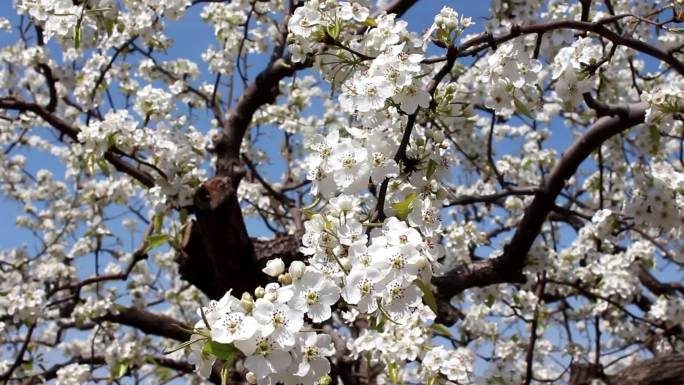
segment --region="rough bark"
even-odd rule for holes
[[[214,141],[214,151],[216,155],[216,176],[204,183],[196,194],[193,208],[196,218],[186,230],[181,249],[177,257],[181,277],[200,289],[210,298],[218,299],[230,288],[237,297],[246,291],[251,292],[254,288],[267,282],[267,276],[261,272],[263,260],[277,256],[287,260],[298,258],[298,239],[291,236],[280,237],[270,241],[254,241],[249,238],[236,192],[245,171],[240,155],[241,144],[248,131],[254,115],[258,109],[275,101],[280,92],[279,87],[280,81],[313,64],[312,62],[292,63],[283,51],[287,33],[287,16],[280,27],[282,38],[277,45],[267,66],[244,91],[234,108],[229,112],[222,131]],[[401,16],[418,0],[396,0],[384,10]]]
[[[591,385],[593,379],[598,379],[609,385],[680,385],[684,384],[684,354],[678,353],[659,356],[645,360],[639,361],[621,370],[615,374],[609,375],[604,374],[603,368],[597,366],[593,364],[573,364],[571,367],[571,376],[569,385]]]
[[[522,271],[525,265],[528,253],[548,216],[556,207],[555,200],[565,185],[566,181],[573,176],[582,162],[606,140],[644,121],[646,107],[642,102],[625,107],[618,115],[600,117],[594,125],[565,152],[537,191],[531,204],[527,207],[512,239],[504,248],[504,254],[497,258],[477,261],[453,270],[444,276],[433,279],[433,283],[437,286],[439,299],[445,301],[471,287],[482,287],[499,283],[507,283],[524,282]]]

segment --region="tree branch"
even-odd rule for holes
[[[471,287],[482,287],[494,284],[524,282],[522,271],[529,250],[537,237],[548,214],[556,207],[555,200],[570,177],[575,174],[580,164],[597,148],[606,140],[644,121],[646,106],[643,102],[626,106],[626,113],[618,116],[606,116],[601,118],[576,142],[570,147],[556,164],[540,187],[531,203],[527,208],[510,243],[504,247],[504,254],[497,258],[477,261],[454,270],[441,277],[437,277],[432,281],[438,288],[438,296],[445,301]]]

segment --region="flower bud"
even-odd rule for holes
[[[292,277],[289,273],[286,273],[279,275],[278,280],[279,283],[284,286],[292,283]]]
[[[268,275],[272,277],[277,277],[284,272],[285,268],[284,262],[280,258],[276,258],[268,261],[266,267],[262,271]]]
[[[247,372],[245,377],[247,382],[250,384],[255,384],[257,383],[257,379],[255,374],[252,372]]]
[[[263,298],[266,293],[265,289],[262,287],[260,286],[256,288],[254,292],[256,298]]]
[[[242,307],[248,312],[252,310],[254,304],[254,300],[252,296],[247,292],[243,292],[240,302]]]
[[[304,262],[300,261],[294,261],[290,264],[289,269],[289,275],[290,273],[292,280],[296,280],[300,279],[303,275],[305,271],[306,266]]]
[[[276,301],[278,297],[278,293],[275,291],[268,291],[270,292],[266,292],[264,296],[264,299],[270,302],[274,302]]]
[[[444,22],[444,18],[440,15],[438,15],[440,14],[436,15],[434,19],[434,23],[436,24],[438,28],[442,28],[442,26]]]
[[[432,137],[435,142],[440,143],[444,141],[445,137],[444,133],[442,131],[438,130],[434,130],[432,133]]]

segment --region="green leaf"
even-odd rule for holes
[[[116,137],[117,133],[111,133],[106,136],[106,140],[109,147],[111,147],[115,145],[116,143]]]
[[[146,246],[144,250],[145,254],[146,253],[156,248],[161,246],[167,242],[168,240],[168,235],[164,234],[154,234],[156,235],[151,235],[145,240]]]
[[[315,213],[314,211],[310,209],[305,208],[301,210],[304,216],[307,220],[311,219]]]
[[[649,135],[652,142],[657,145],[660,141],[661,136],[657,126],[653,125],[652,125],[650,126],[649,127]]]
[[[164,216],[163,214],[159,214],[154,217],[154,232],[157,233],[161,233],[162,228],[163,226]]]
[[[113,32],[115,24],[115,20],[113,20],[105,18],[104,21],[105,30],[106,30],[108,36],[111,36]]]
[[[516,106],[517,111],[528,117],[532,119],[531,113],[527,106],[519,99],[517,97],[513,96],[514,102],[515,108]]]
[[[122,377],[127,373],[129,366],[127,362],[125,361],[117,361],[114,366],[112,366],[110,371],[112,379],[118,379]]]
[[[80,23],[74,27],[74,43],[75,49],[79,49],[80,48],[81,40],[81,32]]]
[[[90,176],[95,174],[95,158],[93,154],[89,154],[86,158],[86,170]]]
[[[435,323],[431,325],[431,329],[437,333],[437,334],[448,337],[453,337],[452,333],[449,330],[445,325],[439,323]]]
[[[388,375],[389,379],[392,384],[397,385],[399,382],[399,369],[398,365],[394,362],[393,362],[388,365],[387,370],[388,368]]]
[[[488,293],[487,297],[485,301],[486,306],[490,308],[491,308],[494,303],[495,299],[493,294],[492,293]]]
[[[167,380],[170,379],[173,374],[173,372],[171,369],[161,366],[158,365],[155,369],[155,373],[158,378],[159,382],[163,382]]]
[[[33,362],[32,360],[21,363],[21,367],[22,369],[27,372],[31,372],[33,369]]]
[[[433,293],[429,285],[417,278],[414,282],[415,282],[418,287],[422,290],[423,294],[423,299],[426,305],[437,315],[437,303]]]
[[[233,345],[220,343],[214,341],[208,340],[204,345],[202,349],[203,353],[208,354],[227,361],[232,361],[235,357],[237,350]]]
[[[206,339],[208,338],[201,338],[203,339],[198,339],[186,341],[182,343],[172,347],[164,351],[163,354],[170,354],[179,350],[181,350],[187,347],[196,342],[198,342]]]
[[[188,220],[188,213],[187,209],[183,208],[180,210],[179,217],[181,225],[185,225]]]
[[[110,173],[108,165],[104,158],[99,158],[96,163],[104,175],[109,176],[110,176]]]
[[[385,319],[382,313],[381,313],[376,317],[371,317],[371,328],[376,331],[380,333],[383,331],[384,323]]]
[[[404,221],[410,213],[412,209],[417,196],[415,193],[411,193],[403,200],[399,202],[394,203],[390,205],[394,212],[396,217]]]
[[[432,159],[430,159],[428,163],[427,170],[426,174],[427,180],[431,180],[436,170],[437,166],[437,162]]]

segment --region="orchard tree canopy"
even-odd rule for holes
[[[684,6],[683,0],[492,0],[487,15],[468,14],[478,2],[425,0],[13,0],[13,11],[0,16],[0,177],[4,230],[0,258],[0,383],[232,384],[459,385],[580,384],[675,385],[684,383]],[[171,29],[187,28],[184,47],[174,44]]]

